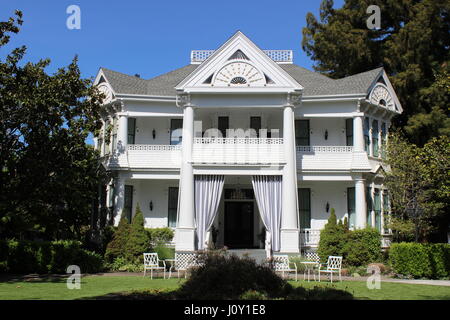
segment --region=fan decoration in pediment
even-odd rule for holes
[[[385,85],[379,83],[375,85],[375,86],[372,90],[369,97],[369,100],[372,104],[379,105],[383,106],[391,110],[395,110],[395,106],[393,98],[391,94]]]
[[[98,91],[99,89],[100,93],[103,93],[105,97],[103,101],[104,104],[106,104],[112,101],[113,97],[113,95],[112,91],[109,86],[105,83],[102,83],[98,85]]]
[[[243,85],[250,86],[262,86],[266,84],[266,79],[265,75],[252,65],[250,63],[242,61],[236,61],[226,65],[218,71],[215,75],[212,83],[216,86],[239,86]]]

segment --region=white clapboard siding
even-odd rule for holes
[[[302,170],[311,171],[317,170],[318,171],[335,171],[364,170],[370,170],[371,168],[366,153],[353,153],[353,146],[297,146],[297,167]]]

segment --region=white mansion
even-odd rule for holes
[[[107,137],[104,129],[95,140],[96,149],[100,150],[106,168],[114,174],[105,191],[105,201],[111,209],[111,218],[117,226],[121,216],[132,218],[138,204],[143,213],[146,228],[170,227],[175,229],[175,247],[178,252],[202,249],[213,240],[218,247],[241,248],[264,248],[266,242],[274,252],[294,253],[317,246],[320,234],[333,208],[341,221],[347,216],[351,228],[375,227],[387,238],[389,231],[385,227],[385,218],[389,212],[387,192],[383,185],[383,152],[391,119],[403,111],[383,67],[335,80],[293,64],[293,55],[291,50],[262,50],[242,33],[238,31],[218,49],[192,51],[189,65],[148,80],[101,68],[94,82],[106,96],[103,116],[104,128],[111,128],[111,136]]]

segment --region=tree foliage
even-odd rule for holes
[[[410,221],[414,223],[414,237],[416,241],[430,240],[433,234],[440,234],[445,237],[447,228],[450,222],[449,216],[450,182],[450,138],[444,136],[432,139],[421,148],[409,143],[398,133],[390,134],[387,152],[387,159],[390,169],[385,175],[385,184],[389,191],[393,221],[389,227],[395,232],[398,240],[408,240],[409,235],[405,231]],[[441,241],[446,239],[436,239]]]
[[[106,261],[111,263],[117,258],[125,258],[126,247],[131,228],[130,224],[128,223],[128,219],[124,216],[122,216],[119,222],[119,224],[113,235],[112,240],[108,244],[106,248],[105,257]]]
[[[422,145],[432,137],[450,134],[449,103],[450,105],[449,78],[450,65],[449,52],[450,40],[449,33],[450,19],[449,15],[450,5],[449,0],[382,0],[346,0],[342,8],[334,9],[332,0],[323,0],[320,7],[320,21],[311,12],[306,15],[307,26],[303,30],[302,49],[316,62],[314,69],[333,78],[340,78],[383,66],[389,77],[404,108],[403,114],[397,117],[394,124],[404,129],[410,141]],[[370,15],[365,11],[369,5],[378,5],[381,10],[381,28],[377,30],[369,30],[366,25],[366,21]]]
[[[90,225],[90,218],[98,190],[98,182],[103,176],[99,166],[97,151],[85,143],[88,134],[93,132],[100,126],[99,117],[102,96],[92,84],[91,79],[82,79],[77,63],[77,57],[67,66],[50,75],[44,70],[50,64],[50,60],[44,59],[36,63],[22,62],[27,48],[23,46],[13,50],[0,61],[0,182],[2,188],[0,195],[0,238],[32,238],[37,237],[49,239],[82,239],[84,226]],[[21,12],[16,10],[16,15],[5,22],[0,22],[0,49],[8,43],[11,34],[17,34],[23,22]]]
[[[144,227],[144,221],[143,214],[138,204],[136,208],[136,212],[132,220],[131,226],[129,235],[125,245],[125,256],[126,260],[130,262],[134,262],[139,261],[143,259],[143,253],[148,252],[150,248],[150,240],[146,231]]]

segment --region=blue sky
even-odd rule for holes
[[[311,12],[318,16],[321,0],[309,1],[268,1],[264,0],[240,1],[218,1],[214,0],[178,1],[129,0],[125,1],[87,0],[18,0],[12,1],[0,0],[0,21],[5,21],[18,9],[22,11],[24,23],[18,35],[13,35],[9,44],[0,49],[0,59],[14,48],[25,44],[28,50],[24,60],[35,62],[43,58],[51,58],[51,63],[46,72],[52,73],[61,67],[68,65],[76,54],[79,58],[79,65],[83,77],[95,77],[100,67],[104,67],[131,75],[138,74],[145,80],[183,66],[190,62],[190,50],[209,49],[216,49],[239,29],[262,49],[292,49],[294,53],[294,62],[311,70],[313,63],[301,49],[302,29],[305,25],[307,12]],[[81,30],[70,30],[65,26],[69,15],[65,10],[71,5],[79,5],[81,12]],[[344,0],[335,0],[335,7],[342,7]],[[92,136],[86,141],[92,144]]]
[[[253,1],[151,1],[129,0],[125,1],[85,0],[80,1],[50,0],[20,0],[10,1],[0,0],[0,20],[5,21],[17,9],[23,10],[24,24],[20,33],[12,38],[10,44],[0,50],[0,56],[20,45],[26,45],[29,50],[24,60],[36,62],[41,58],[50,58],[52,62],[47,71],[51,73],[60,67],[68,65],[75,54],[78,54],[80,68],[84,77],[94,77],[101,66],[133,75],[137,73],[146,79],[189,64],[190,49],[216,49],[236,31],[241,30],[262,49],[294,49],[294,63],[312,69],[312,62],[301,49],[301,31],[304,26],[307,12],[313,12],[317,17],[321,1],[267,1],[263,0]],[[69,30],[66,26],[66,21],[69,16],[66,12],[66,8],[73,3],[81,8],[81,30]],[[334,7],[341,7],[344,0],[337,0]]]

